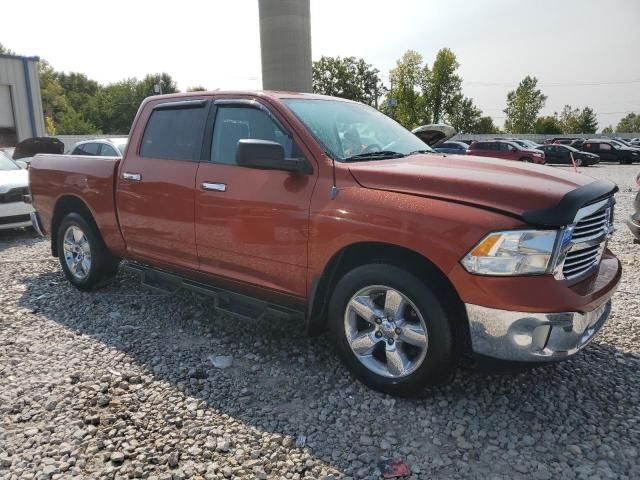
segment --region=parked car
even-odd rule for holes
[[[81,141],[75,144],[71,152],[71,155],[116,157],[120,157],[124,155],[128,139],[126,138],[106,138],[104,139],[96,139]]]
[[[597,154],[581,151],[569,145],[555,144],[550,144],[546,145],[542,145],[538,148],[545,153],[545,159],[547,164],[572,164],[571,154],[573,157],[577,166],[589,166],[599,163],[600,158]]]
[[[612,144],[622,148],[628,148],[637,153],[640,153],[640,147],[637,147],[622,139],[611,139],[610,141]]]
[[[469,146],[465,142],[452,141],[448,141],[438,145],[435,149],[437,152],[449,154],[457,154],[464,155]]]
[[[617,186],[611,182],[537,165],[466,156],[434,154],[430,146],[372,107],[339,98],[284,92],[203,92],[149,97],[142,103],[131,129],[130,144],[122,158],[38,155],[31,164],[30,186],[38,229],[50,235],[53,252],[69,282],[81,290],[96,289],[115,276],[121,259],[140,273],[144,282],[159,288],[189,288],[216,296],[215,308],[242,317],[262,318],[266,311],[300,319],[310,332],[328,329],[339,356],[357,378],[376,389],[393,394],[410,394],[451,378],[461,355],[521,362],[546,362],[567,359],[590,342],[607,320],[621,272],[620,263],[606,247]]]
[[[640,244],[640,189],[635,198],[634,202],[635,212],[628,218],[627,223],[631,231],[635,238],[634,242]],[[640,188],[640,174],[638,174],[636,178],[636,183]]]
[[[577,137],[554,137],[550,139],[546,139],[545,144],[562,144],[571,145],[575,140],[579,140],[579,138]]]
[[[524,148],[514,142],[502,140],[491,140],[489,141],[479,141],[472,144],[467,151],[467,155],[484,156],[524,162],[531,162],[539,164],[545,164],[545,158],[544,152],[538,149],[534,149]]]
[[[585,141],[580,150],[598,155],[601,161],[611,161],[618,162],[621,164],[630,164],[636,161],[640,161],[640,154],[632,149],[614,143],[610,140],[596,139],[590,139]]]
[[[538,149],[542,145],[535,142],[529,140],[523,139],[513,139],[511,141],[519,145],[524,148],[529,149]]]
[[[25,203],[24,198],[28,193],[29,172],[21,167],[3,152],[0,152],[0,230],[12,229],[32,226],[31,215],[33,209],[31,205]]]

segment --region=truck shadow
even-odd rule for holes
[[[141,289],[134,274],[121,273],[112,285],[95,293],[82,293],[72,288],[59,271],[24,277],[27,288],[19,304],[35,313],[34,323],[51,320],[80,336],[87,336],[120,353],[118,363],[109,360],[109,367],[125,377],[141,370],[149,389],[159,382],[199,402],[198,409],[212,409],[254,429],[295,438],[303,433],[313,456],[349,475],[366,466],[374,467],[381,456],[402,456],[414,468],[444,476],[458,472],[457,462],[464,460],[475,476],[485,471],[510,476],[516,474],[508,459],[495,463],[496,450],[518,449],[545,464],[556,462],[580,463],[583,459],[570,457],[565,446],[590,441],[595,423],[603,445],[612,423],[618,425],[633,424],[637,419],[620,417],[633,409],[620,406],[638,400],[640,393],[637,371],[638,362],[609,345],[593,343],[576,359],[514,375],[496,375],[462,369],[451,384],[436,388],[415,399],[397,399],[369,390],[350,376],[337,359],[326,337],[307,338],[302,325],[283,320],[241,321],[215,313],[211,299],[186,292],[170,296],[152,295]],[[216,369],[208,358],[214,354],[234,355],[232,368]],[[615,442],[634,442],[632,431],[617,430]],[[85,371],[80,374],[99,377],[103,372]],[[626,386],[626,396],[618,394],[622,381]],[[197,419],[192,418],[185,411],[185,422]],[[582,420],[597,413],[597,419]]]

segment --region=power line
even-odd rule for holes
[[[635,80],[621,81],[609,81],[587,82],[569,82],[547,83],[539,84],[536,86],[545,88],[556,87],[590,86],[609,85],[624,85],[640,83],[640,79]],[[463,83],[467,85],[493,87],[508,87],[518,85],[520,82],[489,82],[467,81],[463,79]]]

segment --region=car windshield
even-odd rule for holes
[[[0,170],[4,171],[9,170],[20,170],[20,167],[3,152],[0,152]]]
[[[339,161],[356,160],[360,161],[402,156],[417,152],[435,152],[427,144],[390,118],[371,107],[357,103],[334,100],[287,99],[283,102],[305,125],[332,158]]]
[[[121,155],[125,155],[124,154],[127,144],[125,143],[121,144],[119,144],[117,145],[117,149],[118,149]]]
[[[563,145],[564,148],[572,152],[578,152],[581,150],[575,149],[577,148],[567,145]]]

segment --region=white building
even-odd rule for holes
[[[0,54],[0,146],[13,146],[18,142],[28,138],[45,135],[45,129],[38,70],[39,58]]]

